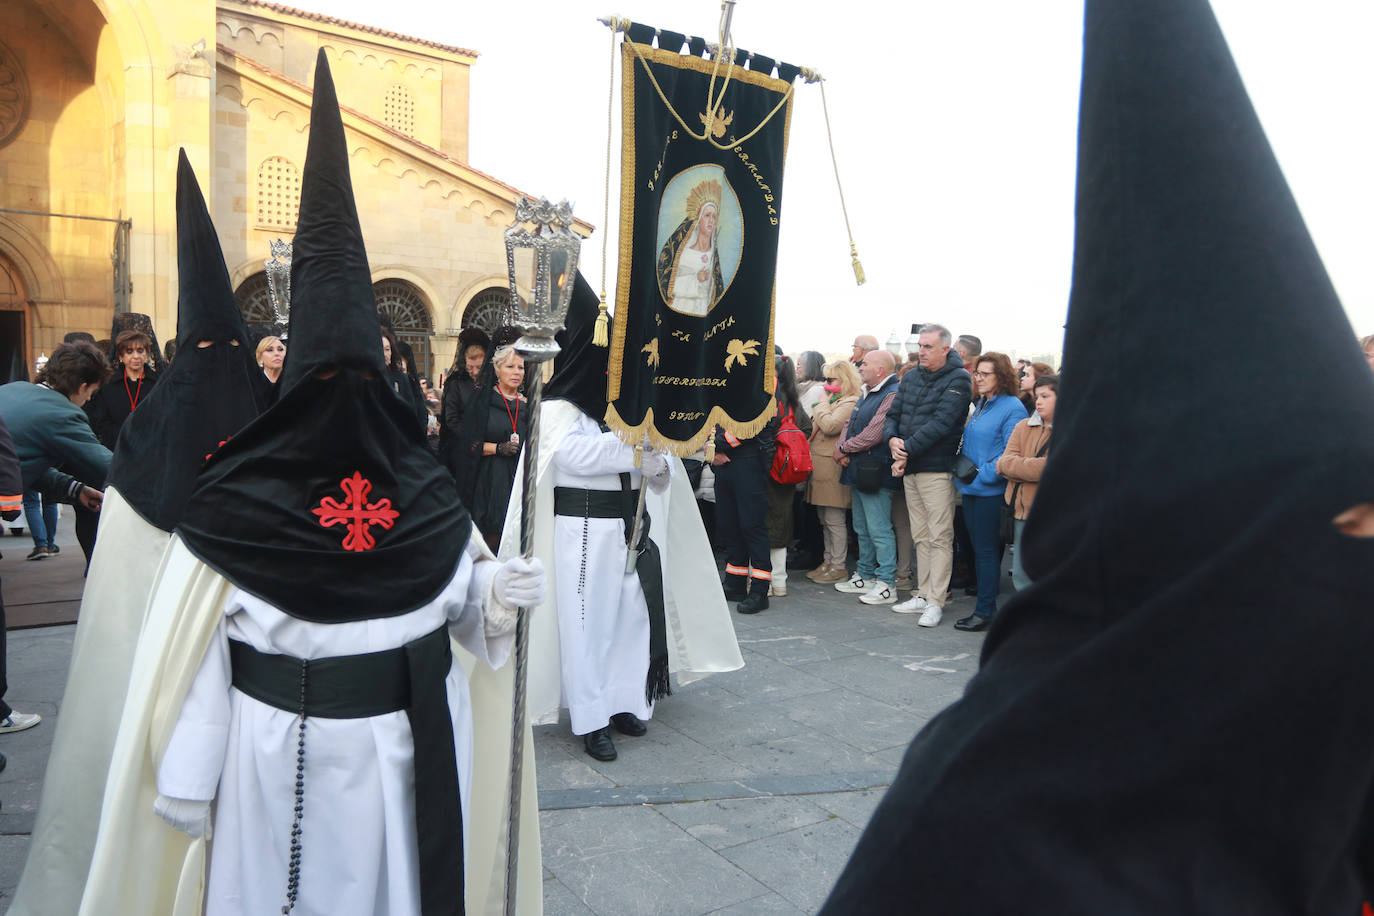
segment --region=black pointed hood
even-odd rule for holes
[[[914,898],[929,912],[1138,913],[1356,913],[1374,891],[1374,706],[1367,702],[1374,623],[1374,541],[1343,536],[1331,523],[1342,510],[1374,499],[1374,382],[1258,121],[1206,0],[1087,0],[1078,161],[1076,249],[1063,372],[1049,457],[1020,547],[1034,584],[998,612],[967,693],[920,732],[822,913],[905,912]]]
[[[292,242],[290,340],[279,388],[284,392],[322,365],[335,364],[385,373],[376,303],[350,176],[348,149],[334,85],[324,50],[320,49],[317,59],[308,146],[302,177],[300,207],[296,233]]]
[[[604,420],[607,408],[607,374],[609,348],[593,344],[594,328],[599,309],[599,298],[579,271],[576,278],[564,327],[556,337],[561,349],[555,359],[553,373],[542,392],[545,400],[567,399],[589,416],[598,421]]]
[[[434,599],[454,574],[471,526],[451,479],[427,450],[411,412],[393,392],[382,354],[380,329],[349,176],[345,138],[323,50],[317,64],[308,153],[302,181],[302,200],[293,254],[290,342],[277,403],[217,453],[206,469],[178,530],[191,551],[239,586],[300,619],[328,623],[395,616],[415,609]]]
[[[215,231],[196,177],[183,150],[180,154],[177,179],[178,305],[178,357],[123,425],[107,479],[142,518],[168,532],[176,526],[200,470],[212,452],[258,415],[252,378],[258,372]]]

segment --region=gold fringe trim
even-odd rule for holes
[[[672,454],[680,458],[690,456],[709,441],[713,442],[714,429],[718,425],[740,439],[753,438],[759,434],[776,412],[776,400],[770,396],[766,409],[759,416],[747,421],[738,421],[730,417],[723,407],[713,407],[702,427],[691,438],[684,440],[672,439],[659,432],[654,423],[654,413],[651,407],[647,412],[643,422],[637,425],[631,425],[620,416],[614,404],[609,404],[605,418],[606,425],[623,441],[631,445],[641,444],[647,435],[652,448],[659,452]]]

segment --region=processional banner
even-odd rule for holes
[[[617,295],[609,365],[607,424],[628,441],[639,442],[646,433],[654,447],[686,455],[701,446],[717,424],[741,439],[757,434],[774,413],[773,314],[783,172],[792,102],[792,82],[800,69],[736,51],[734,66],[702,57],[705,41],[632,24],[621,47],[623,120],[621,210]]]

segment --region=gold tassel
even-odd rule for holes
[[[638,469],[642,467],[643,453],[644,449],[642,444],[635,446],[634,451],[633,466]]]
[[[599,299],[598,314],[594,326],[593,345],[600,347],[609,347],[608,322],[608,312],[604,295]]]
[[[861,286],[865,284],[866,280],[866,276],[862,265],[858,257],[856,245],[851,242],[851,249],[852,265],[856,279],[856,284]]]
[[[714,436],[713,436],[706,441],[704,448],[704,459],[707,464],[713,462],[715,455],[715,447]]]

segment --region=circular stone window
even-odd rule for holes
[[[15,53],[0,42],[0,147],[3,147],[16,138],[27,119],[30,97],[29,88],[25,74]]]

